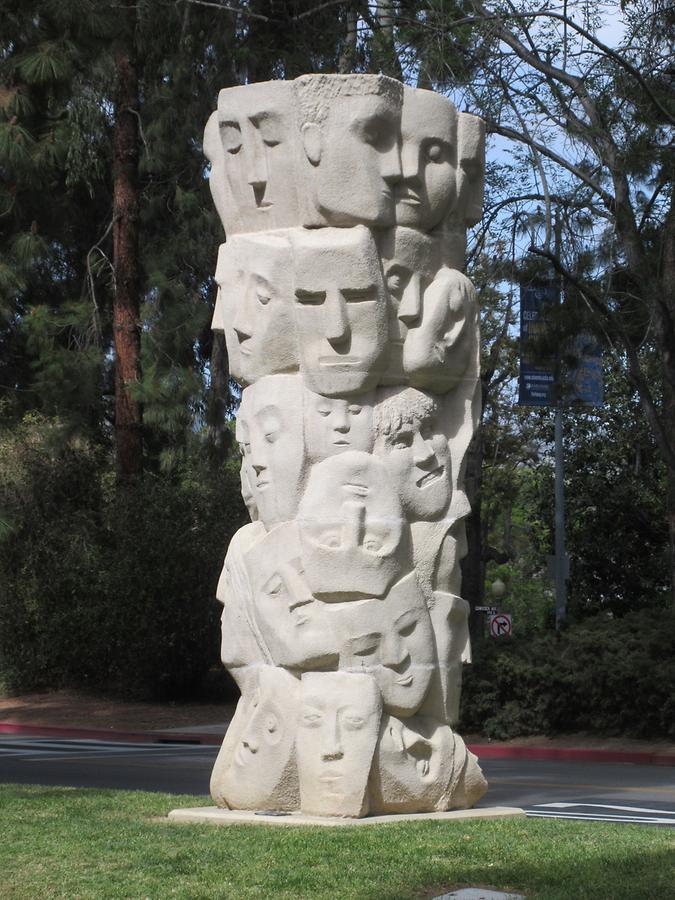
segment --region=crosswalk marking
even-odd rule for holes
[[[552,818],[583,821],[594,821],[641,824],[669,825],[675,827],[675,812],[668,809],[633,807],[596,803],[552,802],[525,808],[526,816],[536,818]]]
[[[36,738],[32,739],[10,740],[0,741],[0,758],[5,757],[19,758],[23,761],[60,760],[64,761],[88,758],[94,756],[99,758],[119,756],[141,756],[145,755],[162,756],[170,756],[178,753],[185,754],[204,753],[205,745],[181,743],[126,743],[91,740],[61,740]]]

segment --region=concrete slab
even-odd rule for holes
[[[525,900],[524,895],[479,888],[467,888],[435,897],[433,900]]]
[[[441,821],[448,822],[469,820],[514,817],[525,817],[523,809],[506,807],[490,807],[444,812],[373,816],[362,818],[317,817],[296,813],[281,814],[259,813],[248,811],[222,809],[217,807],[198,807],[172,810],[167,817],[173,822],[198,824],[229,825],[245,824],[283,826],[319,826],[326,827],[382,825],[413,821]]]

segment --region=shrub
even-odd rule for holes
[[[474,664],[466,669],[462,700],[462,726],[465,731],[482,731],[488,738],[501,739],[539,733],[551,734],[578,731],[643,738],[675,736],[675,612],[671,609],[657,607],[632,612],[618,619],[602,614],[571,626],[560,633],[548,632],[534,636],[479,641],[475,649]]]
[[[214,473],[194,459],[172,474],[148,474],[141,480],[119,486],[103,453],[85,442],[73,442],[54,450],[49,439],[51,424],[35,415],[0,442],[0,505],[11,525],[0,539],[0,668],[9,689],[26,691],[43,688],[83,687],[139,697],[170,698],[199,694],[205,682],[213,685],[213,671],[221,672],[219,623],[220,607],[215,598],[215,588],[229,538],[246,519],[236,467],[231,464]],[[215,681],[224,689],[227,681],[223,671]]]

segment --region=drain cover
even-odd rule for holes
[[[487,889],[477,888],[467,888],[435,897],[433,900],[525,900],[524,895],[509,893]]]

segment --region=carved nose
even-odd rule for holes
[[[345,306],[345,302],[342,296],[338,295],[331,297],[327,297],[324,306],[324,329],[327,340],[332,344],[339,344],[347,340],[350,334],[349,323],[347,317]]]
[[[421,435],[417,434],[414,441],[414,463],[418,466],[424,466],[435,460],[435,453],[430,443],[422,438]]]
[[[388,184],[392,185],[400,181],[402,176],[400,146],[396,142],[390,150],[383,154],[381,161],[381,173],[382,177]]]
[[[253,190],[255,202],[257,207],[261,206],[264,200],[264,196],[267,184],[267,181],[256,180],[252,181],[248,181]]]
[[[403,292],[398,312],[398,319],[410,327],[420,318],[422,309],[422,291],[419,277],[417,274],[413,274]]]
[[[402,177],[404,181],[418,180],[420,171],[419,160],[419,155],[418,148],[414,146],[406,146],[405,144],[401,155],[402,171]]]
[[[344,434],[348,433],[350,429],[349,414],[344,410],[336,410],[333,414],[333,429],[338,432]]]

